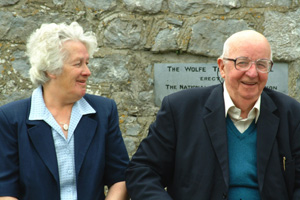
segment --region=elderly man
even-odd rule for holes
[[[222,199],[239,200],[273,200],[300,199],[300,104],[295,100],[283,94],[265,88],[269,73],[273,66],[270,44],[264,36],[254,30],[246,30],[234,34],[225,41],[222,55],[218,60],[219,71],[225,83],[204,88],[185,90],[165,97],[155,122],[150,126],[148,137],[144,139],[131,161],[126,173],[126,184],[132,200],[144,200],[148,199],[163,200],[184,200],[218,200]]]

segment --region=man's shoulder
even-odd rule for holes
[[[264,103],[263,101],[266,101],[269,105],[270,101],[274,103],[277,108],[277,109],[284,110],[290,110],[299,111],[299,116],[300,114],[300,102],[299,102],[295,99],[283,93],[266,88],[263,91],[262,96],[262,103]]]
[[[300,102],[299,102],[295,99],[285,94],[268,88],[264,88],[263,93],[264,93],[269,96],[272,100],[279,103],[279,102],[288,103],[299,104],[300,106]]]

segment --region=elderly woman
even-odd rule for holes
[[[27,43],[27,53],[31,62],[30,76],[32,81],[37,87],[30,98],[10,103],[0,107],[0,199],[51,200],[101,200],[105,198],[103,186],[107,185],[109,189],[106,199],[120,200],[127,199],[127,194],[124,179],[124,172],[129,160],[119,127],[119,120],[116,105],[114,101],[103,97],[86,94],[87,80],[91,73],[88,67],[89,59],[93,54],[98,45],[93,32],[85,32],[78,23],[74,22],[69,25],[64,24],[44,24],[32,34]]]

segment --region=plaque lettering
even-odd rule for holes
[[[180,90],[189,89],[199,87],[205,87],[216,84],[220,84],[223,80],[218,70],[218,66],[214,63],[159,63],[154,65],[154,81],[155,101],[155,105],[160,106],[162,100],[165,96]],[[273,71],[269,73],[269,78],[266,87],[283,93],[288,94],[288,64],[284,63],[274,63]]]

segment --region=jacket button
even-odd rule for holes
[[[227,199],[227,193],[223,193],[223,197],[222,195],[223,199]]]

